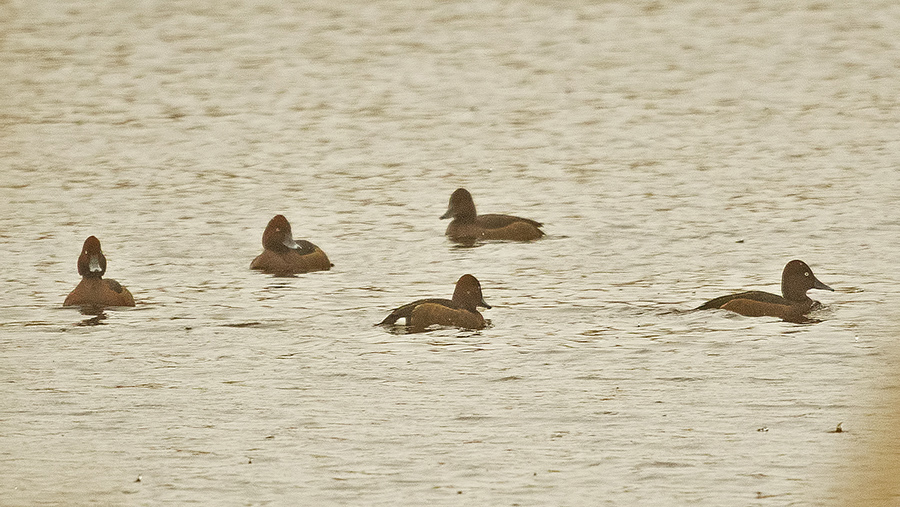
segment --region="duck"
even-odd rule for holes
[[[487,325],[483,316],[477,311],[477,307],[492,308],[484,300],[480,283],[472,274],[465,274],[459,278],[456,284],[452,299],[433,298],[417,300],[394,309],[387,317],[376,325],[382,326],[395,325],[399,319],[404,319],[407,327],[414,332],[421,332],[434,325],[467,329],[482,329]]]
[[[821,307],[821,303],[810,298],[807,294],[807,290],[814,289],[833,291],[833,289],[816,278],[812,270],[804,261],[794,259],[787,263],[782,274],[782,296],[762,291],[750,291],[718,297],[702,304],[695,310],[718,309],[723,309],[751,317],[768,316],[776,317],[786,321],[800,323],[809,321],[806,315],[810,312]]]
[[[451,195],[446,213],[439,218],[444,219],[453,218],[446,230],[446,234],[453,242],[471,244],[477,241],[489,240],[516,241],[524,242],[536,240],[545,235],[541,228],[543,224],[534,220],[503,214],[490,214],[478,215],[470,192],[464,188],[458,188]]]
[[[101,249],[101,244],[98,238],[90,235],[84,242],[82,251],[77,260],[77,269],[82,278],[78,285],[64,300],[63,306],[74,306],[99,308],[108,307],[135,307],[135,301],[130,291],[114,279],[103,278],[107,267],[107,260]]]
[[[280,214],[273,217],[269,222],[262,236],[263,252],[251,261],[250,268],[278,276],[285,276],[316,271],[323,271],[330,270],[333,265],[323,251],[311,242],[303,240],[295,241],[292,236],[291,226],[285,216]]]

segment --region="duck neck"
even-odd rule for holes
[[[457,210],[453,219],[462,223],[475,223],[477,215],[474,205],[470,206],[463,206],[462,209]]]
[[[477,312],[477,304],[472,302],[472,298],[467,294],[465,290],[456,289],[452,298],[452,302],[459,308],[468,311],[473,312]]]
[[[792,287],[782,282],[782,293],[784,298],[790,301],[795,302],[807,302],[812,301],[806,293],[808,289],[803,289],[796,287]]]

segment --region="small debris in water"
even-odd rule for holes
[[[836,427],[835,430],[828,432],[831,433],[841,433],[845,431],[842,428],[842,422],[839,422]]]
[[[764,426],[757,429],[758,432],[768,432],[768,428]]]

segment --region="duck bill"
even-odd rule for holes
[[[813,288],[823,290],[833,291],[835,290],[823,283],[815,277],[813,285]]]
[[[289,249],[296,250],[300,248],[300,246],[290,237],[283,239],[282,245],[283,244]]]
[[[100,262],[100,257],[92,254],[89,258],[89,262],[88,269],[89,267],[89,272],[94,273],[100,273],[103,271]]]
[[[440,215],[440,219],[447,219],[452,217],[453,215],[453,211],[452,209],[448,209],[441,217]]]
[[[483,297],[479,304],[477,305],[487,309],[491,309],[492,307],[483,300]]]

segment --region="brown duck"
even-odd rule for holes
[[[444,219],[453,218],[446,230],[446,234],[452,241],[469,244],[483,240],[531,241],[541,238],[544,234],[540,228],[542,224],[536,221],[520,217],[502,214],[492,214],[478,215],[471,195],[465,188],[459,188],[451,195],[447,212],[439,218]]]
[[[808,289],[834,290],[816,278],[811,269],[805,262],[798,260],[792,260],[785,266],[782,276],[782,296],[762,291],[750,291],[719,297],[702,304],[696,310],[715,309],[723,309],[731,311],[747,316],[770,316],[777,317],[790,322],[808,322],[806,315],[811,311],[820,308],[821,304],[807,296]]]
[[[434,298],[418,300],[395,309],[382,321],[377,325],[393,325],[400,319],[404,319],[407,327],[414,332],[422,331],[431,326],[435,325],[468,329],[480,329],[485,327],[485,321],[482,315],[477,311],[477,307],[492,308],[483,299],[480,283],[473,275],[465,274],[458,280],[451,300]]]

